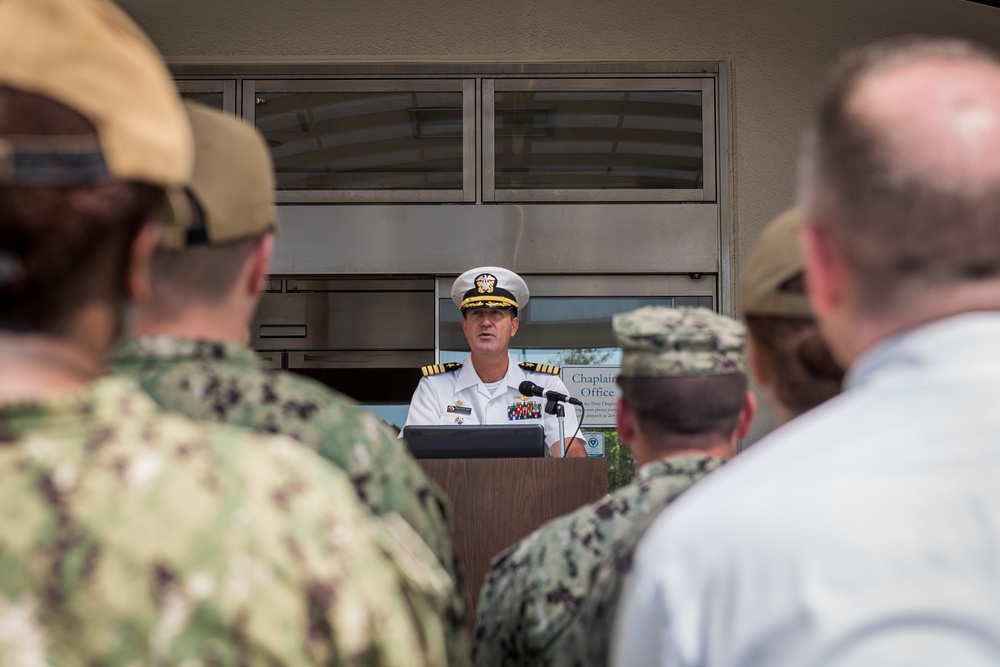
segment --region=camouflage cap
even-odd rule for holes
[[[794,207],[784,212],[770,222],[760,236],[744,269],[741,281],[741,304],[743,312],[748,315],[772,316],[796,319],[812,319],[811,307],[801,279],[804,269],[803,257],[799,245],[799,237],[802,226],[802,214],[800,209]]]
[[[746,372],[744,348],[745,328],[740,322],[703,308],[673,308],[648,306],[630,312],[614,315],[612,324],[614,333],[623,350],[620,375],[626,377],[694,376],[726,375]]]

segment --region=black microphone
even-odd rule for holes
[[[544,397],[551,400],[583,406],[581,401],[570,396],[553,391],[548,391],[529,380],[525,380],[519,384],[518,390],[523,394]]]

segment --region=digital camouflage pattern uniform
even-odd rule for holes
[[[662,498],[661,508],[655,508],[633,524],[630,531],[616,541],[607,551],[607,555],[591,575],[587,594],[581,602],[568,627],[554,641],[546,653],[546,664],[556,667],[605,667],[609,662],[615,615],[624,584],[632,569],[634,554],[640,540],[648,528],[663,509],[694,483],[723,463],[720,457],[676,457],[649,463],[639,472],[640,477],[645,476],[652,485],[667,486],[667,477],[673,481],[675,487]]]
[[[474,663],[479,667],[526,665],[606,665],[615,606],[631,554],[653,517],[690,486],[723,463],[721,457],[683,456],[650,461],[639,470],[634,481],[603,499],[546,524],[499,555],[491,565],[480,595],[474,637]],[[623,351],[620,375],[624,377],[691,377],[745,373],[744,328],[740,323],[704,309],[647,307],[613,317],[612,327]]]
[[[426,548],[399,519],[376,520],[358,501],[347,477],[289,438],[257,436],[230,426],[194,422],[162,412],[127,379],[102,379],[84,389],[42,402],[0,405],[0,665],[68,667],[143,665],[445,665],[443,630],[439,614],[450,591],[447,574],[419,552]]]
[[[745,328],[740,322],[703,308],[671,308],[648,306],[630,312],[614,315],[612,324],[615,335],[622,347],[621,377],[690,377],[746,373],[746,364],[744,352]]]
[[[109,371],[135,377],[143,388],[160,406],[188,417],[233,424],[259,432],[290,436],[312,448],[348,474],[360,499],[379,515],[395,513],[402,517],[430,548],[455,582],[460,582],[458,567],[448,532],[449,503],[442,490],[424,472],[393,433],[376,418],[349,399],[308,378],[286,372],[264,369],[257,355],[245,346],[228,342],[166,337],[154,337],[120,341],[112,354]],[[466,601],[460,584],[456,583],[446,611],[450,663],[456,667],[469,663]]]
[[[590,608],[595,602],[592,580],[597,569],[606,562],[618,543],[637,539],[648,520],[700,478],[721,465],[723,459],[710,457],[678,457],[651,462],[639,469],[635,480],[603,499],[545,524],[530,536],[502,553],[493,561],[480,596],[475,635],[475,664],[495,666],[571,664],[558,660],[567,640],[566,633],[580,613]],[[611,635],[610,619],[599,615],[602,626],[585,628],[585,632]]]

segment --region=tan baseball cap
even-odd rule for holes
[[[195,164],[188,190],[200,209],[201,215],[195,215],[192,225],[182,235],[166,234],[163,244],[166,248],[176,249],[199,244],[220,244],[278,230],[274,198],[274,176],[271,155],[263,137],[254,127],[230,114],[194,102],[186,102],[185,107],[193,132],[195,147]]]
[[[784,212],[769,223],[758,240],[745,267],[741,282],[741,303],[744,314],[783,317],[798,319],[812,319],[811,307],[800,281],[794,281],[803,274],[804,266],[799,243],[799,237],[803,222],[800,209],[793,208]]]
[[[156,48],[124,12],[108,0],[0,0],[0,85],[46,96],[82,114],[96,127],[97,136],[9,136],[0,137],[0,182],[16,185],[80,185],[112,178],[145,182],[176,190],[189,180],[193,160],[191,134],[177,91]]]

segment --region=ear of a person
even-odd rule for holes
[[[252,257],[247,286],[250,294],[256,296],[262,292],[267,279],[268,271],[274,247],[274,238],[273,234],[264,234],[257,241]]]
[[[162,237],[163,229],[159,222],[150,221],[142,226],[134,238],[129,253],[127,281],[128,296],[135,303],[145,303],[152,299],[153,294],[152,279],[152,259]]]
[[[616,405],[616,429],[621,441],[630,444],[634,443],[637,427],[633,413],[623,398],[619,398]]]
[[[742,407],[738,416],[736,430],[737,439],[741,439],[745,438],[751,427],[757,408],[756,398],[751,391],[746,391],[744,397],[744,402]]]
[[[805,268],[805,278],[808,295],[817,318],[823,319],[826,314],[836,310],[844,304],[847,290],[845,265],[841,254],[830,232],[820,225],[810,224],[804,226],[801,236],[801,246]]]

